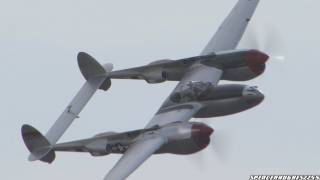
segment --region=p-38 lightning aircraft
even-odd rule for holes
[[[162,60],[153,62],[148,65],[124,70],[112,71],[112,64],[100,65],[93,57],[81,51],[77,57],[80,70],[86,81],[83,86],[45,136],[30,125],[22,125],[22,136],[25,144],[31,153],[29,157],[30,161],[38,160],[49,163],[54,161],[56,151],[87,152],[94,156],[101,156],[111,154],[124,154],[106,176],[104,180],[122,180],[126,178],[153,154],[169,153],[174,154],[191,154],[203,150],[210,143],[210,139],[213,129],[205,124],[196,122],[190,122],[190,118],[204,118],[215,117],[233,114],[252,108],[263,101],[264,96],[255,86],[239,85],[218,85],[219,80],[238,81],[246,81],[255,78],[263,73],[269,56],[259,50],[235,50],[260,0],[240,0],[199,56],[176,60]],[[133,79],[144,80],[150,83],[160,83],[166,81],[180,81],[176,87],[151,120],[143,129],[120,133],[108,132],[86,139],[63,143],[57,143],[60,138],[78,115],[97,90],[97,89],[108,90],[111,85],[111,79]]]

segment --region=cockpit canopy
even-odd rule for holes
[[[188,88],[184,90],[179,92],[174,92],[176,93],[172,94],[170,98],[171,100],[172,101],[176,103],[181,103],[193,101],[197,100],[201,97],[206,95],[213,85],[209,82],[190,82],[187,84]]]
[[[253,96],[258,94],[256,93],[260,92],[258,91],[258,87],[256,86],[248,86],[243,90],[243,94],[244,96],[249,95],[249,96],[252,95]]]
[[[175,103],[183,103],[195,101],[217,100],[222,99],[239,97],[243,96],[243,94],[248,86],[244,85],[234,84],[222,85],[216,86],[209,82],[189,82],[187,86],[188,86],[188,88],[184,90],[177,92],[176,92],[170,96],[170,100]],[[247,91],[251,91],[250,87]]]

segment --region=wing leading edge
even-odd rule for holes
[[[224,21],[216,33],[210,41],[200,55],[207,55],[212,53],[221,51],[232,50],[236,48],[243,35],[245,31],[247,26],[251,19],[260,0],[239,0],[238,2],[229,15]]]
[[[232,50],[236,48],[260,0],[239,0],[239,1],[232,11],[220,27],[218,31],[210,41],[200,55],[208,55],[218,51]],[[159,135],[152,135],[136,142],[135,144],[131,146],[105,178],[104,180],[122,180],[127,177],[136,169],[149,157],[155,152],[165,143],[165,139]],[[189,121],[201,108],[201,103],[194,103],[182,104],[178,106],[168,106],[171,94],[163,104],[157,113],[147,125],[146,128],[158,125],[161,126],[178,121],[183,122]],[[197,63],[188,68],[182,79],[172,93],[185,89],[188,83],[194,81],[209,82],[217,85],[224,71]]]
[[[251,19],[256,8],[260,0],[239,0],[238,2],[229,15],[224,21],[216,33],[213,37],[208,43],[200,55],[203,56],[212,54],[216,52],[224,51],[228,50],[232,50],[236,48],[243,35],[248,24]],[[109,77],[113,79],[134,79],[147,80],[150,75],[154,76],[163,71],[172,73],[164,79],[171,81],[178,81],[182,79],[183,73],[193,64],[193,60],[185,64],[188,61],[170,60],[163,60],[148,65],[139,67],[116,71],[110,73]]]

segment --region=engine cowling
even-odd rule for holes
[[[166,134],[167,136],[168,142],[159,149],[158,153],[184,154],[191,154],[200,151],[208,146],[210,142],[210,137],[214,130],[210,127],[205,124],[201,123],[197,123],[193,122],[194,123],[188,123],[183,125],[179,124],[168,127],[163,128],[165,129],[160,130],[162,134]]]
[[[214,130],[210,127],[206,125],[202,124],[193,124],[192,127],[191,132],[192,130],[191,137],[193,141],[200,149],[201,150],[205,148],[209,145],[210,141],[210,137]]]
[[[155,69],[156,70],[151,70],[147,72],[144,72],[142,76],[143,76],[143,79],[145,79],[147,83],[152,84],[161,83],[166,81],[168,76],[166,71]]]
[[[266,67],[266,63],[269,58],[269,56],[262,52],[255,50],[251,50],[249,51],[244,53],[240,61],[243,61],[240,63],[244,65],[243,66],[237,67],[230,67],[226,68],[222,77],[222,79],[226,80],[237,81],[245,81],[253,79],[261,75],[265,71]]]
[[[257,50],[235,50],[237,51],[224,52],[216,54],[213,59],[209,58],[201,62],[204,64],[222,69],[224,72],[222,76],[222,80],[239,81],[245,81],[253,79],[261,75],[265,71],[266,67],[266,63],[269,58],[267,54]]]

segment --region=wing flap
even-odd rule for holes
[[[146,160],[155,152],[165,143],[165,139],[162,137],[158,135],[152,134],[146,134],[148,135],[143,135],[142,139],[139,140],[132,145],[130,147],[111,170],[104,179],[105,180],[123,180],[127,177],[135,170]]]
[[[193,116],[195,114],[200,110],[201,106],[199,103],[187,103],[189,104],[184,104],[176,106],[172,106],[165,108],[161,108],[158,112],[147,125],[146,128],[150,128],[157,125],[159,126],[163,126],[163,125],[175,122],[184,122],[190,120]]]

